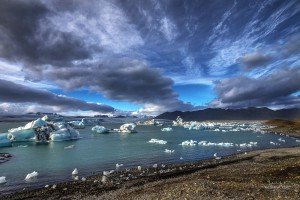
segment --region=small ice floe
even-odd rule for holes
[[[169,132],[174,130],[170,127],[165,127],[167,128],[162,128],[161,131],[165,132]]]
[[[155,164],[154,163],[153,168],[157,168],[158,166],[159,165]]]
[[[174,153],[175,151],[176,150],[165,149],[165,151],[163,152],[168,153]]]
[[[103,175],[105,176],[109,176],[110,174],[110,172],[108,171],[103,171]]]
[[[106,177],[108,176],[103,175],[101,181],[102,183],[106,183],[108,178]]]
[[[71,145],[64,147],[64,149],[71,149],[75,147],[75,145]]]
[[[239,147],[244,148],[250,148],[254,146],[257,146],[257,142],[248,142],[250,143],[245,143],[239,144]]]
[[[272,141],[270,141],[270,144],[272,145],[276,145],[278,144]]]
[[[34,171],[34,172],[27,174],[26,178],[25,176],[25,181],[30,181],[35,180],[38,176],[39,175],[38,172]]]
[[[278,141],[283,142],[285,142],[285,140],[281,138],[279,138]]]
[[[97,126],[92,127],[91,131],[92,130],[94,132],[102,134],[107,133],[108,133],[108,129],[107,129],[103,126],[95,125]]]
[[[56,185],[54,184],[52,187],[52,189],[56,189]]]
[[[136,124],[132,123],[127,123],[129,124],[124,124],[120,126],[119,132],[124,133],[134,133],[138,131],[135,130]]]
[[[81,180],[83,181],[86,181],[86,178],[84,177],[83,176]]]
[[[80,180],[79,179],[79,177],[77,176],[73,176],[73,179],[76,181]]]
[[[149,143],[162,144],[167,144],[167,141],[156,139],[152,139],[149,141],[147,142]]]
[[[123,166],[123,164],[118,164],[117,162],[116,166],[116,170],[117,169]]]
[[[222,130],[222,132],[228,132],[226,130]]]
[[[183,157],[180,157],[180,160],[183,160]]]
[[[219,160],[220,159],[222,158],[220,157],[219,156],[218,158],[217,153],[213,153],[215,154],[213,155],[215,159]]]
[[[300,140],[296,140],[296,142],[300,142]]]
[[[204,141],[200,141],[198,144],[198,145],[205,146],[216,146],[227,147],[231,147],[235,145],[232,143],[223,142],[219,143],[216,143]]]
[[[47,188],[50,186],[48,185],[43,186],[46,188]]]
[[[19,145],[18,147],[21,148],[25,148],[29,146],[27,145]]]
[[[78,175],[78,171],[76,167],[72,172],[73,177],[74,176]]]
[[[141,166],[139,166],[137,167],[138,171],[141,171],[142,170]]]
[[[197,141],[191,140],[187,140],[183,142],[179,145],[186,146],[195,146],[197,143]]]
[[[7,182],[6,179],[6,177],[5,176],[1,176],[0,179],[0,184],[3,184]]]

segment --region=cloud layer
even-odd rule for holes
[[[225,2],[215,1],[157,1],[97,0],[87,1],[71,0],[61,1],[13,0],[0,3],[0,63],[18,68],[18,77],[23,77],[36,84],[47,82],[54,87],[70,90],[83,88],[100,94],[109,99],[128,102],[142,106],[139,111],[143,113],[155,113],[176,110],[187,110],[196,109],[189,103],[183,102],[173,90],[174,84],[208,84],[214,86],[217,92],[217,98],[214,104],[218,101],[229,106],[244,106],[246,101],[251,101],[253,105],[270,104],[281,104],[285,101],[290,105],[298,105],[295,98],[281,90],[282,95],[274,95],[259,86],[266,77],[270,84],[273,80],[280,81],[274,77],[288,67],[288,71],[298,70],[299,66],[299,56],[300,6],[297,0],[285,2],[280,0],[247,2],[231,0]],[[246,91],[262,91],[271,96],[257,100]],[[0,77],[12,81],[11,70],[8,77],[3,66],[4,72]],[[292,74],[288,73],[286,79],[291,79]],[[246,87],[246,81],[252,89]]]
[[[256,79],[243,76],[217,81],[214,88],[217,94],[218,98],[212,102],[211,101],[211,106],[224,107],[237,107],[260,106],[280,106],[284,107],[293,106],[300,106],[300,100],[299,96],[292,95],[300,90],[299,78],[300,76],[300,68],[286,68],[283,70],[278,70],[271,74],[264,76],[260,77]]]
[[[102,113],[114,112],[114,108],[110,106],[92,103],[88,103],[84,101],[64,96],[54,94],[46,90],[36,89],[4,80],[0,80],[0,96],[1,102],[20,103],[30,103],[42,105],[47,106],[54,106],[59,112],[73,110],[90,111],[94,111]]]

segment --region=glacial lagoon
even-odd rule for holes
[[[261,149],[296,146],[300,146],[300,142],[294,138],[270,133],[259,132],[251,130],[232,130],[232,127],[224,127],[215,132],[216,129],[202,130],[189,130],[183,127],[173,126],[171,124],[163,127],[139,125],[136,128],[137,133],[120,133],[98,134],[91,131],[92,126],[87,126],[83,129],[77,129],[80,133],[81,139],[76,140],[44,143],[26,142],[16,142],[10,147],[1,148],[0,152],[10,153],[13,156],[11,160],[0,165],[0,176],[5,176],[8,183],[0,185],[0,193],[6,193],[12,191],[30,187],[42,187],[48,184],[52,184],[65,181],[72,180],[71,174],[74,168],[77,168],[79,172],[79,177],[85,177],[97,173],[101,173],[105,170],[116,170],[116,163],[124,165],[119,169],[131,168],[139,166],[146,167],[150,167],[157,163],[159,165],[164,164],[196,161],[213,158],[215,154],[219,157],[246,151]],[[27,123],[14,123],[0,122],[0,132],[3,133],[9,129],[25,125]],[[35,181],[27,182],[24,180],[25,176],[33,171],[37,171],[39,175]],[[123,124],[117,123],[103,123],[102,125],[109,129],[114,129],[118,128]],[[161,131],[161,128],[172,127],[172,131]],[[162,142],[157,142],[149,143],[152,138]],[[194,145],[187,145],[192,140]]]

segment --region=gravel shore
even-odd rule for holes
[[[274,149],[255,151],[231,156],[218,160],[214,159],[193,163],[162,166],[140,170],[136,169],[131,169],[114,172],[106,177],[106,182],[102,183],[103,175],[96,175],[89,177],[84,181],[81,180],[57,184],[55,189],[51,187],[18,192],[14,194],[0,197],[3,199],[299,199],[300,193],[300,147],[290,148]]]

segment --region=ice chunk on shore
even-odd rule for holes
[[[183,142],[179,145],[186,146],[195,146],[197,143],[197,141],[191,140],[187,140]]]
[[[107,129],[103,126],[95,125],[97,126],[92,127],[91,131],[92,130],[94,132],[102,134],[104,133],[108,133],[108,129]]]
[[[167,128],[162,128],[161,131],[168,132],[172,131],[174,130],[170,127],[165,127]]]
[[[6,133],[1,133],[0,136],[0,147],[10,147],[12,145],[10,139],[9,141],[8,137]]]
[[[76,167],[72,172],[72,174],[73,176],[78,175],[78,171]]]
[[[27,176],[25,178],[26,181],[30,181],[36,179],[38,176],[39,175],[38,172],[34,171],[34,172],[27,174]]]
[[[3,184],[7,182],[6,179],[6,177],[5,176],[1,176],[0,179],[0,184]]]
[[[167,141],[155,139],[150,139],[152,140],[148,141],[148,143],[152,143],[161,144],[167,144]]]
[[[125,124],[121,125],[121,126],[119,130],[120,132],[125,133],[135,133],[136,132],[135,127],[137,126],[133,123],[127,123],[129,124]]]
[[[117,162],[116,167],[117,169],[123,166],[123,164],[118,164]]]

